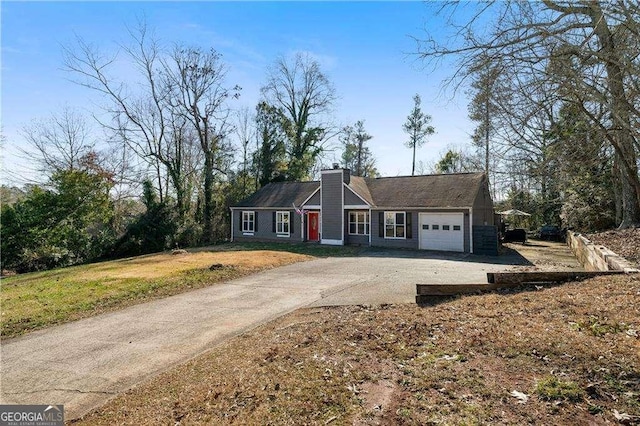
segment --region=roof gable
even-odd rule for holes
[[[374,204],[367,183],[364,178],[357,176],[351,176],[348,186],[354,193],[364,200],[367,204],[372,205]]]

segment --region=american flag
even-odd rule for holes
[[[307,211],[302,208],[297,208],[293,202],[292,204],[296,213],[300,215],[303,215],[308,213]]]

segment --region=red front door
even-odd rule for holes
[[[308,212],[308,241],[319,241],[319,212]]]

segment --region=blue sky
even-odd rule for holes
[[[179,42],[218,50],[229,68],[227,83],[243,87],[241,96],[232,106],[254,108],[259,99],[259,90],[266,78],[266,69],[279,56],[305,51],[317,58],[335,86],[339,97],[334,112],[335,121],[343,126],[364,118],[366,130],[375,137],[369,142],[380,172],[383,176],[405,175],[411,173],[411,151],[403,146],[406,137],[401,128],[413,105],[412,95],[420,93],[424,111],[432,115],[436,133],[418,152],[417,159],[429,163],[437,160],[449,145],[465,146],[473,126],[467,118],[467,100],[460,96],[452,101],[449,96],[442,96],[440,83],[451,71],[444,67],[429,75],[412,54],[417,49],[411,36],[421,37],[425,26],[438,33],[445,34],[446,28],[440,18],[434,15],[435,5],[413,2],[1,2],[2,127],[6,140],[3,150],[3,170],[19,172],[24,165],[15,156],[16,147],[24,144],[19,130],[31,121],[59,111],[66,105],[92,111],[100,102],[95,93],[70,81],[72,76],[63,69],[62,46],[71,46],[76,35],[108,52],[114,52],[118,43],[127,43],[126,26],[135,26],[136,19],[143,16],[159,38],[167,44]],[[2,183],[8,183],[7,173],[2,172]],[[330,153],[327,162],[333,161]]]

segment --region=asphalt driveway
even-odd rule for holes
[[[25,336],[3,342],[1,346],[1,403],[6,404],[65,404],[66,419],[78,417],[115,395],[157,373],[197,355],[227,339],[300,307],[353,304],[414,303],[415,283],[463,283],[486,282],[486,272],[503,270],[521,260],[502,256],[496,258],[467,255],[442,255],[427,253],[372,251],[360,257],[318,259],[286,266],[210,287],[134,306],[118,311],[34,332]]]

